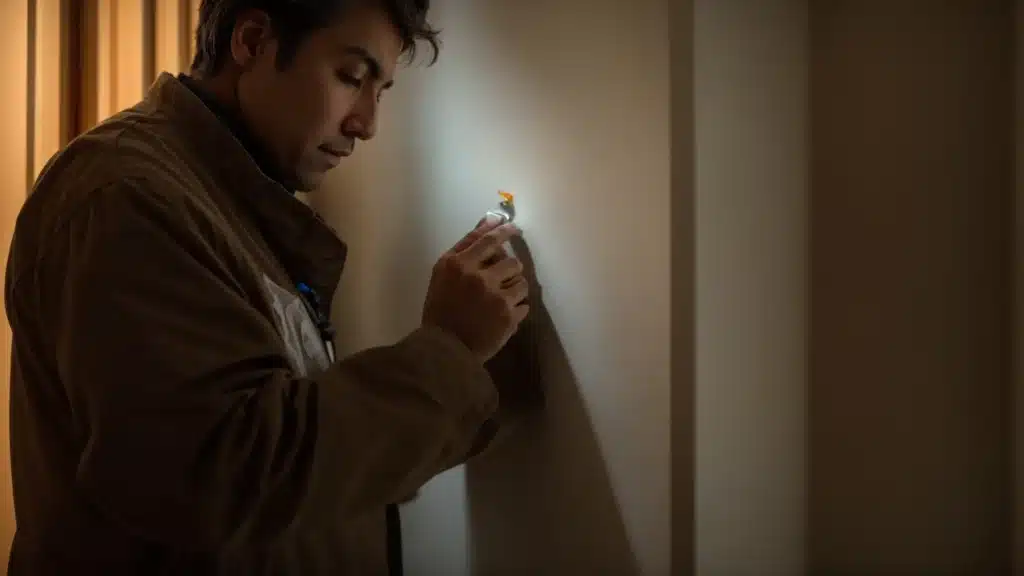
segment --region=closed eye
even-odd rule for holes
[[[339,80],[343,83],[358,89],[363,87],[363,79],[358,78],[350,74],[340,71],[336,73]]]

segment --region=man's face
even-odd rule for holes
[[[279,46],[277,40],[272,38],[264,43],[252,55],[238,82],[238,100],[246,123],[265,147],[280,171],[284,186],[304,192],[316,188],[327,172],[353,151],[356,139],[367,140],[374,136],[380,96],[390,86],[402,49],[401,40],[386,13],[369,2],[350,10],[333,25],[316,31],[301,42],[291,61],[280,71],[276,65]]]

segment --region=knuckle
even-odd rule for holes
[[[473,272],[473,271],[466,270],[467,281],[472,289],[478,292],[484,293],[488,292],[488,286],[485,277],[478,271]]]
[[[480,241],[481,245],[485,248],[490,249],[497,247],[500,243],[498,237],[494,234],[486,234]]]
[[[437,262],[434,267],[435,271],[443,272],[455,270],[459,267],[459,260],[454,254],[448,253],[442,256]]]
[[[473,266],[463,258],[455,254],[448,263],[448,271],[454,276],[458,278],[464,278],[474,276],[475,271]]]
[[[498,317],[500,321],[504,324],[511,324],[514,320],[514,307],[510,303],[503,301],[501,306],[498,309]]]

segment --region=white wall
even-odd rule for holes
[[[436,67],[405,71],[383,106],[378,140],[362,146],[314,200],[351,245],[351,259],[337,300],[341,347],[346,351],[395,340],[416,325],[431,264],[496,202],[499,187],[516,192],[519,215],[561,343],[549,342],[550,409],[506,447],[466,471],[458,469],[433,482],[404,513],[407,564],[412,575],[616,573],[668,574],[669,556],[669,125],[668,26],[664,1],[500,0],[487,3],[447,0],[434,9],[434,21],[444,29],[445,48]]]
[[[699,576],[787,576],[803,574],[805,526],[806,266],[808,119],[807,74],[807,13],[805,0],[772,0],[746,1],[697,0],[695,4],[696,244],[696,563]]]
[[[560,360],[548,362],[551,408],[500,453],[435,481],[406,512],[406,554],[411,574],[669,573],[668,304],[687,290],[668,286],[668,250],[695,251],[695,392],[692,479],[676,478],[674,500],[693,498],[696,559],[681,556],[675,573],[792,575],[808,573],[856,574],[901,569],[989,574],[1006,572],[1010,527],[1009,303],[1010,37],[1006,5],[995,0],[958,3],[834,1],[810,7],[800,0],[749,2],[696,0],[692,35],[695,73],[670,104],[694,107],[693,152],[671,149],[672,161],[697,168],[693,186],[696,230],[669,229],[668,46],[662,3],[500,1],[486,4],[449,0],[436,13],[448,43],[437,68],[407,71],[388,104],[379,140],[364,147],[317,201],[352,244],[352,261],[338,300],[344,350],[392,341],[416,325],[430,264],[494,202],[496,188],[514,190],[561,341],[545,343]],[[673,423],[687,430],[689,413]],[[677,169],[678,185],[693,178]]]

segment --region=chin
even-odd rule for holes
[[[297,176],[291,187],[296,193],[306,193],[311,192],[319,188],[325,178],[326,174],[324,173],[306,173]]]

